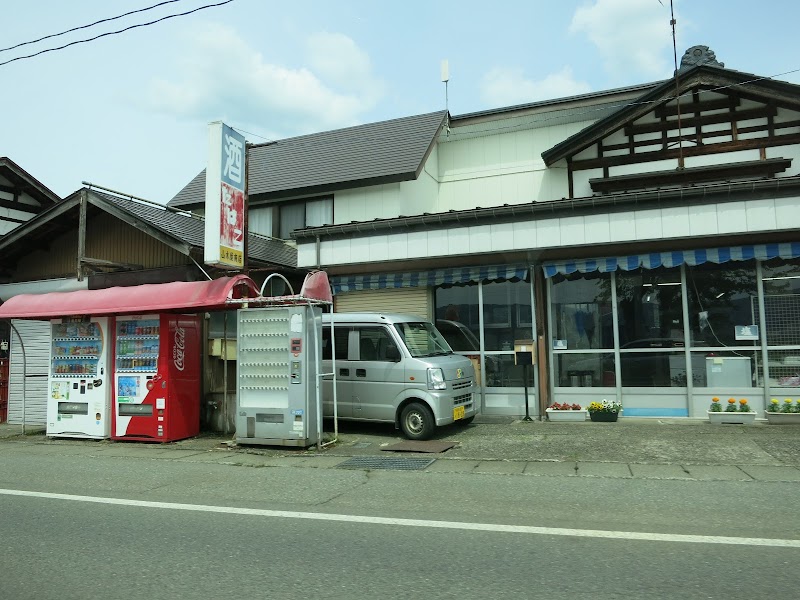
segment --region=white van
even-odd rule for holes
[[[337,411],[339,419],[395,423],[408,439],[421,440],[430,438],[436,427],[455,423],[469,424],[478,412],[474,369],[469,359],[454,353],[441,334],[432,323],[413,315],[370,313],[335,313],[323,315],[322,357],[324,373],[332,373],[332,328],[335,336],[335,363],[337,382]],[[333,393],[332,378],[328,377],[323,384],[323,415],[333,417]]]

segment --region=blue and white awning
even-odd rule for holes
[[[331,283],[334,294],[362,290],[387,289],[413,287],[430,287],[446,284],[456,284],[483,281],[491,281],[515,279],[526,279],[528,272],[528,268],[524,266],[504,265],[502,266],[483,266],[400,273],[375,274],[351,276],[331,277]]]
[[[800,257],[800,242],[736,246],[719,248],[650,253],[634,255],[555,262],[543,264],[545,277],[551,277],[559,273],[567,275],[576,272],[611,272],[618,269],[629,271],[640,268],[651,269],[662,267],[675,267],[684,263],[693,266],[709,262],[720,264],[731,261],[744,261],[753,259],[764,260],[779,258],[787,259]]]

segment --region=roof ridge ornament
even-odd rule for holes
[[[687,49],[681,59],[680,66],[678,70],[679,72],[687,70],[698,65],[710,65],[724,68],[724,63],[717,61],[714,51],[705,45],[696,45]]]

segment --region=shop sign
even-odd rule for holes
[[[205,224],[204,257],[205,263],[212,266],[231,269],[240,269],[244,267],[245,214],[246,208],[245,188],[246,176],[246,148],[244,136],[221,122],[209,123],[209,154],[206,173]]]

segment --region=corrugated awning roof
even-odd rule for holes
[[[253,280],[243,274],[209,281],[191,282],[175,282],[124,287],[115,287],[97,290],[81,290],[70,292],[56,292],[41,294],[21,294],[13,297],[0,306],[0,318],[33,319],[57,318],[74,315],[102,316],[164,312],[197,312],[225,309],[227,300],[258,296],[258,289]]]

